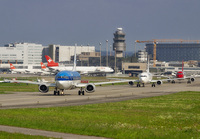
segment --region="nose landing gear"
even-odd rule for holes
[[[60,90],[60,91],[56,88],[55,87],[54,94],[55,95],[64,95],[64,89]]]

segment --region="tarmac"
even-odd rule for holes
[[[196,81],[188,85],[185,80],[181,83],[172,84],[170,83],[165,83],[161,85],[157,85],[156,87],[151,87],[150,83],[143,87],[139,88],[135,86],[123,85],[97,86],[95,93],[87,93],[83,96],[78,96],[78,88],[73,90],[66,90],[64,95],[60,96],[54,96],[52,91],[47,93],[33,92],[17,92],[10,94],[1,94],[0,101],[0,109],[7,109],[28,108],[51,107],[61,107],[78,105],[82,105],[100,103],[105,103],[121,101],[126,100],[138,99],[142,98],[158,96],[162,95],[166,95],[183,91],[200,91],[200,79],[196,79]],[[15,127],[4,126],[0,126],[0,131],[15,132],[22,133],[18,131],[24,131],[23,134],[29,134],[33,135],[35,134],[45,136],[48,134],[52,137],[73,138],[95,138],[95,137],[75,135],[72,134],[56,133],[53,132],[45,134],[41,133],[42,131],[38,130],[34,130],[30,133],[25,130],[33,130],[31,129],[27,129]],[[46,133],[48,131],[44,131]]]
[[[15,92],[11,94],[1,94],[0,101],[0,109],[27,108],[49,107],[66,106],[93,104],[98,103],[113,102],[125,100],[136,99],[147,97],[151,97],[156,96],[165,95],[182,91],[199,91],[200,89],[200,83],[198,78],[198,81],[193,82],[192,84],[187,84],[185,80],[181,83],[172,84],[168,83],[165,83],[161,85],[157,85],[156,87],[151,87],[150,83],[149,85],[148,83],[145,87],[140,87],[125,85],[114,85],[98,86],[96,87],[96,91],[93,93],[85,93],[85,95],[78,95],[78,88],[73,90],[65,90],[65,94],[63,95],[57,96],[53,95],[53,91],[47,92],[49,93],[31,92]]]

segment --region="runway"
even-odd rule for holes
[[[165,95],[182,91],[199,91],[200,89],[200,79],[196,79],[198,80],[196,81],[191,84],[186,84],[186,81],[179,83],[173,84],[169,83],[165,83],[161,85],[155,87],[151,87],[151,86],[152,85],[148,84],[144,87],[137,88],[136,86],[122,85],[99,86],[96,87],[96,91],[93,93],[87,93],[86,92],[84,96],[79,96],[78,93],[78,88],[73,90],[65,90],[65,95],[61,96],[54,96],[52,91],[48,92],[49,93],[31,92],[16,92],[12,94],[1,94],[0,101],[0,109],[23,108],[33,108],[46,107],[69,106],[78,105],[93,104],[97,103],[114,102],[125,100],[136,99],[156,96]]]

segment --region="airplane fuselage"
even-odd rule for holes
[[[78,71],[80,73],[110,73],[114,71],[112,68],[108,67],[99,67],[89,66],[91,67],[87,66],[78,66],[76,67],[76,71]],[[51,67],[52,69],[61,71],[66,70],[70,71],[73,70],[73,67],[71,66],[67,67]]]
[[[58,73],[55,77],[55,81],[57,89],[64,90],[72,89],[76,87],[75,86],[76,84],[81,82],[81,77],[79,73],[75,71],[62,71]]]
[[[145,83],[150,83],[152,80],[152,74],[148,72],[144,72],[140,74],[139,75],[139,82],[142,83],[147,84]]]
[[[180,78],[180,79],[184,78],[184,73],[181,71],[179,71],[178,73],[177,71],[176,78]]]

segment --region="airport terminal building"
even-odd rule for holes
[[[53,45],[49,45],[49,56],[56,62],[64,62],[69,61],[67,62],[71,61],[71,56],[74,56],[75,46],[65,46],[57,45],[51,44]],[[88,51],[88,55],[90,52],[95,52],[95,46],[77,46],[76,49],[76,54],[78,55],[82,53],[87,53]]]
[[[200,61],[200,43],[157,43],[156,46],[156,59],[159,61],[180,61],[185,60],[183,61],[196,60]],[[153,50],[154,46],[153,43],[147,43],[146,46],[146,50],[148,53],[148,54],[153,56]]]
[[[46,63],[45,55],[49,55],[54,61],[59,62],[67,62],[71,61],[71,56],[75,56],[74,55],[75,46],[67,46],[55,45],[43,46],[42,44],[30,43],[26,43],[22,42],[24,43],[11,43],[0,47],[0,68],[4,69],[8,69],[10,67],[9,63],[13,63],[16,68],[41,68],[40,62],[41,63],[42,62]],[[77,54],[85,53],[86,55],[92,53],[90,52],[95,53],[95,46],[77,46],[76,51]]]
[[[29,64],[33,65],[34,64],[40,64],[42,58],[42,54],[43,46],[41,44],[29,43],[12,43],[4,46],[0,47],[0,64],[4,64],[11,63],[27,65]]]

